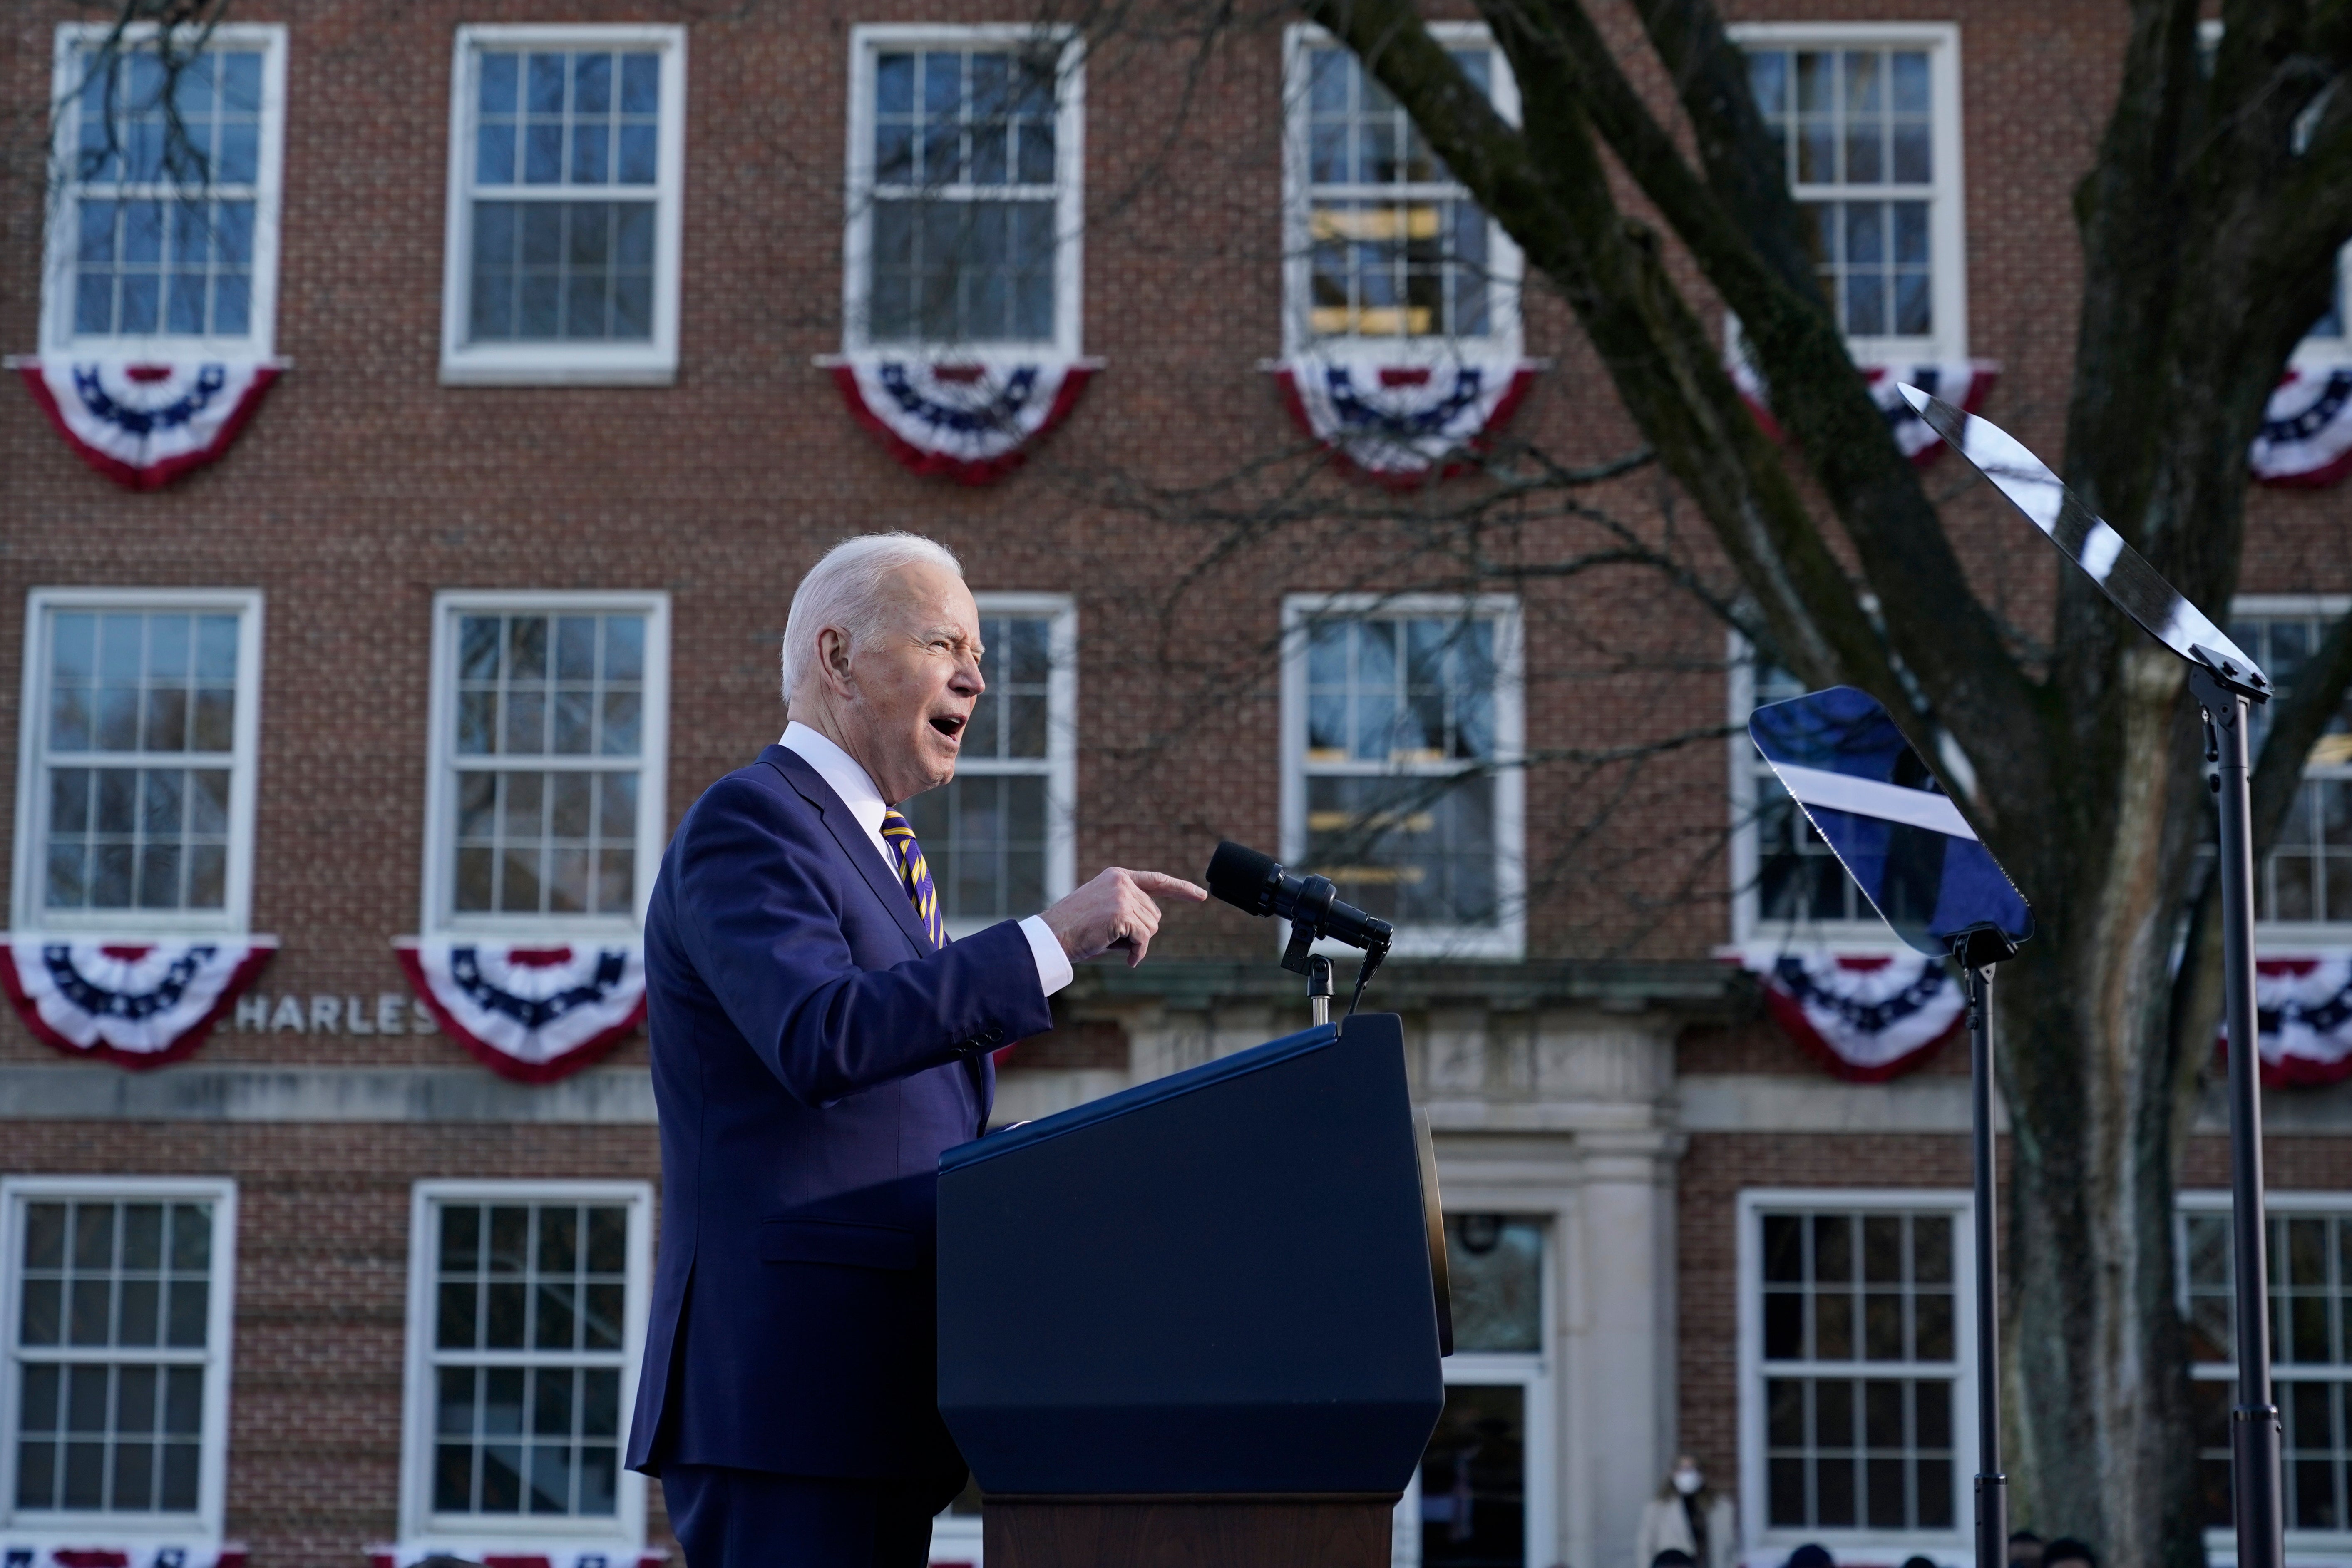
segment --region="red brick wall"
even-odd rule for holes
[[[440,1126],[293,1126],[18,1121],[6,1130],[7,1169],[54,1173],[228,1176],[237,1183],[238,1223],[226,1505],[226,1531],[252,1546],[254,1568],[356,1568],[363,1544],[395,1537],[402,1433],[411,1188],[418,1179],[657,1178],[660,1160],[652,1127]],[[672,1546],[657,1485],[649,1487],[649,1540]]]

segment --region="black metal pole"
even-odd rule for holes
[[[1972,1146],[1974,1168],[1974,1229],[1979,1463],[1975,1484],[1976,1568],[2007,1568],[2007,1480],[2000,1463],[1995,1147],[1992,1108],[1993,1042],[1990,964],[1966,968],[1971,1045]]]
[[[2247,698],[2223,685],[2204,668],[2191,666],[2190,688],[2207,714],[2215,743],[2220,831],[2215,873],[2221,879],[2233,1210],[2233,1261],[2239,1402],[2232,1413],[2233,1489],[2238,1568],[2282,1568],[2284,1555],[2281,1416],[2273,1396],[2267,1303],[2266,1232],[2253,975],[2252,885]]]

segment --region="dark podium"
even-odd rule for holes
[[[1384,1568],[1390,1561],[1392,1507],[1412,1476],[1444,1404],[1440,1358],[1451,1349],[1435,1178],[1409,1103],[1400,1020],[1369,1014],[1303,1032],[950,1151],[941,1159],[939,1225],[940,1409],[982,1489],[987,1568]]]

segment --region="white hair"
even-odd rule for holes
[[[782,692],[788,706],[799,683],[816,667],[818,634],[828,626],[846,631],[853,646],[873,634],[888,579],[901,568],[929,563],[962,577],[961,563],[952,552],[934,541],[911,532],[895,531],[851,537],[832,547],[803,577],[793,597],[781,649]]]

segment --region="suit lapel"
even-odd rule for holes
[[[847,859],[856,867],[887,910],[923,956],[935,951],[908,894],[835,792],[804,759],[784,746],[770,745],[760,759],[774,769],[816,810]]]

